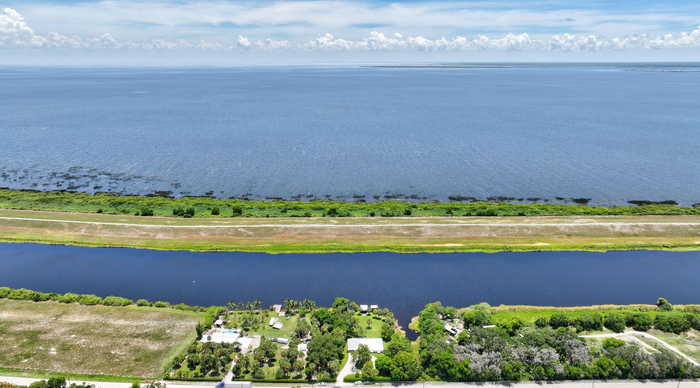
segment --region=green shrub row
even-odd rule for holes
[[[59,191],[46,192],[0,189],[0,208],[40,210],[71,211],[100,213],[192,217],[202,216],[229,217],[249,216],[254,217],[336,217],[371,216],[382,217],[409,216],[516,216],[637,215],[700,215],[700,207],[680,207],[671,202],[657,203],[646,201],[635,201],[639,205],[606,207],[600,206],[590,206],[581,201],[571,204],[535,203],[510,203],[516,198],[494,198],[489,201],[478,201],[474,198],[452,197],[453,202],[440,202],[434,201],[414,202],[394,200],[378,200],[369,203],[358,197],[356,202],[319,200],[266,200],[220,199],[209,197],[186,197],[178,198],[154,196],[123,196],[105,193],[93,194]]]
[[[688,312],[667,312],[645,312],[609,313],[604,315],[599,313],[585,314],[575,318],[571,318],[562,313],[555,313],[549,319],[542,317],[535,321],[536,326],[541,328],[549,326],[555,329],[563,327],[574,327],[580,331],[589,331],[602,330],[604,327],[615,332],[622,332],[628,327],[638,331],[647,331],[653,328],[666,332],[678,334],[685,332],[691,329],[700,330],[700,314]]]
[[[192,311],[197,312],[208,311],[212,308],[207,308],[199,306],[193,306],[182,303],[178,304],[172,304],[168,302],[160,301],[152,302],[145,299],[139,299],[135,301],[130,299],[116,296],[107,296],[103,298],[93,294],[87,294],[67,293],[63,294],[48,292],[42,292],[23,288],[15,289],[8,287],[0,287],[0,299],[4,298],[16,300],[29,300],[37,302],[44,301],[54,301],[62,303],[76,303],[88,306],[98,305],[111,306],[128,306],[132,305],[161,308],[168,308],[185,311]]]

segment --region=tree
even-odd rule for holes
[[[392,337],[395,332],[394,326],[390,324],[385,322],[382,326],[381,329],[381,335],[382,339],[386,342],[390,341]]]
[[[410,352],[410,344],[409,340],[404,337],[399,333],[395,332],[392,336],[390,341],[385,344],[384,354],[392,358],[396,356],[400,352]]]
[[[665,298],[661,297],[660,296],[657,300],[656,304],[659,310],[664,311],[672,311],[673,307],[671,303]]]
[[[470,311],[465,313],[463,317],[465,327],[469,327],[489,325],[491,322],[490,314],[484,310],[476,310]]]
[[[354,363],[356,369],[360,369],[369,361],[371,361],[371,354],[367,345],[361,343],[357,349],[352,355]]]
[[[378,372],[373,365],[372,361],[370,360],[369,360],[362,366],[361,371],[361,375],[362,379],[372,381],[370,380],[374,380],[378,376]]]
[[[401,352],[394,357],[391,364],[391,378],[396,381],[413,381],[422,375],[422,369],[419,361],[416,355],[408,352]]]
[[[308,345],[307,364],[307,375],[319,375],[323,373],[330,375],[337,373],[337,365],[344,356],[345,346],[345,338],[337,333],[333,332],[324,334],[314,335]]]
[[[294,330],[294,336],[300,339],[306,338],[309,335],[311,331],[311,327],[307,321],[306,319],[299,319],[296,326]]]
[[[391,365],[392,361],[391,358],[384,354],[380,354],[376,356],[375,362],[375,366],[379,374],[383,376],[390,376],[391,372]]]

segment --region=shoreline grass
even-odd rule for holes
[[[176,243],[166,246],[159,245],[101,242],[24,238],[14,239],[0,236],[0,243],[58,245],[97,248],[122,248],[164,251],[217,252],[235,252],[281,254],[306,253],[310,254],[319,253],[368,253],[379,252],[412,254],[423,253],[431,254],[448,253],[498,253],[539,252],[593,252],[602,253],[616,251],[660,251],[693,252],[700,251],[700,245],[696,243],[663,243],[591,244],[551,245],[547,246],[537,245],[518,246],[514,245],[446,246],[437,246],[433,247],[402,245],[351,245],[335,244],[269,245],[261,246],[237,245],[199,245],[195,243]]]
[[[11,209],[40,210],[113,214],[134,214],[154,216],[221,217],[356,217],[360,216],[377,217],[420,216],[539,216],[550,215],[571,216],[596,215],[700,215],[700,207],[682,207],[671,201],[630,201],[638,205],[613,206],[609,207],[588,205],[584,199],[569,199],[574,203],[548,203],[544,202],[522,203],[522,199],[500,197],[485,201],[467,197],[455,197],[450,201],[414,201],[380,198],[367,201],[363,196],[350,201],[312,199],[308,200],[287,200],[283,199],[253,200],[237,198],[225,199],[210,197],[185,197],[120,195],[109,193],[92,194],[67,191],[44,191],[0,189],[0,208]]]

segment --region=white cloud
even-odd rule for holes
[[[445,51],[478,50],[522,51],[528,50],[595,52],[609,50],[644,49],[651,50],[689,48],[700,48],[700,27],[689,32],[656,34],[640,33],[614,37],[606,37],[592,33],[568,33],[534,37],[527,33],[510,33],[491,35],[440,37],[429,37],[419,33],[408,33],[373,31],[363,37],[345,38],[339,37],[334,33],[325,33],[311,39],[278,40],[267,37],[250,37],[246,35],[228,36],[185,37],[176,39],[157,37],[142,39],[135,37],[119,38],[109,31],[94,35],[57,32],[37,33],[15,9],[5,8],[0,15],[0,48],[57,48],[80,49],[134,49],[157,50],[191,49],[210,50],[263,50],[378,51],[406,50],[423,51]],[[241,8],[243,15],[236,19],[251,23],[261,22],[264,12],[268,12],[267,21],[287,22],[299,16],[296,3],[274,3],[266,8],[247,9]],[[357,4],[342,4],[333,2],[319,1],[310,5],[306,3],[306,8],[311,14],[310,18],[320,17],[329,4],[334,4],[345,10],[349,7],[358,13],[361,20],[374,20]],[[394,8],[395,17],[415,17],[426,12],[423,5],[407,6],[393,4],[388,6]],[[333,19],[338,15],[330,14],[323,23],[328,26],[339,25],[340,21]],[[104,1],[102,7],[110,7],[128,3]],[[506,23],[513,16],[506,12],[501,15],[501,22]],[[222,17],[212,17],[207,21],[219,23],[226,19]],[[196,11],[199,5],[191,4],[185,8]],[[585,19],[585,14],[579,14],[576,20]],[[426,23],[437,23],[434,18]]]
[[[44,38],[36,34],[26,23],[22,15],[13,9],[9,8],[5,8],[0,15],[0,47],[10,47],[41,46],[46,43]]]

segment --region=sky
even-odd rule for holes
[[[469,62],[494,61],[700,61],[700,0],[404,0],[396,1],[372,0],[96,0],[0,0],[0,64],[104,64],[159,63],[215,65],[260,63],[265,64],[396,63],[452,61]]]

